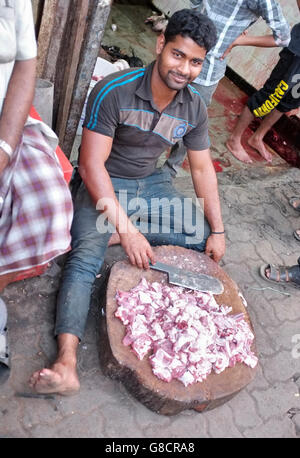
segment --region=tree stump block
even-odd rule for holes
[[[167,282],[167,274],[153,270],[145,271],[138,269],[125,260],[115,263],[112,268],[107,286],[105,312],[101,320],[100,341],[100,364],[104,374],[123,383],[127,390],[144,405],[157,413],[165,415],[174,415],[184,410],[193,409],[200,412],[212,409],[226,402],[245,387],[254,379],[257,367],[253,369],[242,362],[231,368],[227,368],[219,374],[213,372],[202,382],[195,383],[186,387],[179,380],[173,380],[169,383],[162,381],[153,374],[147,355],[140,361],[128,346],[124,346],[122,342],[125,335],[125,326],[114,315],[117,309],[117,305],[115,297],[117,290],[127,291],[136,286],[143,276],[149,282]],[[232,314],[242,313],[252,332],[253,328],[242,296],[233,280],[212,260],[204,254],[180,247],[168,246],[161,246],[154,249],[158,261],[176,266],[184,269],[217,277],[223,282],[224,288],[223,294],[214,296],[218,304],[232,307]],[[255,340],[251,349],[256,355]]]

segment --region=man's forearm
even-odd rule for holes
[[[246,46],[265,47],[277,47],[277,45],[273,35],[259,36],[253,36],[246,34],[247,35],[242,35],[236,40],[235,45],[236,46]]]
[[[95,167],[91,160],[89,164],[85,163],[85,165],[80,167],[80,173],[88,191],[95,204],[96,208],[102,213],[104,212],[107,219],[116,229],[119,234],[124,234],[129,231],[134,232],[138,232],[133,225],[117,199],[113,187],[110,177],[104,165]]]
[[[14,151],[20,140],[25,123],[33,100],[34,94],[36,70],[36,59],[31,59],[26,61],[16,61],[14,67],[13,72],[8,87],[0,119],[0,139],[4,140]],[[0,148],[0,174],[10,158]]]
[[[204,212],[205,216],[209,223],[212,231],[218,232],[222,232],[224,228],[221,212],[220,200],[219,197],[217,180],[216,176],[215,171],[212,164],[207,167],[205,171],[198,171],[192,172],[192,177],[196,195],[198,198],[202,198],[204,202]]]

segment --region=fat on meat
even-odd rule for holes
[[[205,380],[211,372],[220,373],[228,367],[232,367],[238,363],[243,363],[253,368],[257,365],[257,358],[251,349],[254,336],[242,313],[233,316],[231,307],[217,304],[212,294],[189,290],[181,287],[156,282],[150,283],[143,277],[137,286],[128,291],[117,291],[116,300],[118,307],[114,315],[122,321],[126,329],[126,334],[123,340],[123,344],[130,347],[140,361],[148,356],[154,375],[166,382],[170,382],[175,379],[187,386]]]

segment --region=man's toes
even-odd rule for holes
[[[37,381],[39,377],[39,372],[40,371],[36,372],[33,374],[32,375],[29,380],[29,384],[30,386],[34,386]]]
[[[34,388],[38,391],[39,391],[44,388],[52,388],[59,384],[60,378],[60,376],[51,370],[49,369],[43,369],[33,374],[29,382],[29,385],[33,388]]]

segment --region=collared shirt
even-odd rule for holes
[[[86,109],[86,115],[83,126],[90,130],[113,138],[113,143],[110,155],[105,165],[110,175],[114,177],[133,179],[143,178],[150,175],[154,172],[158,158],[166,149],[182,139],[187,148],[198,151],[203,151],[209,147],[207,110],[199,94],[191,85],[179,91],[173,100],[163,111],[159,112],[153,100],[151,86],[151,79],[154,63],[146,68],[128,69],[107,76],[94,87],[89,97]]]
[[[37,48],[31,2],[27,0],[0,0],[0,88],[0,114],[1,112],[3,103],[15,61],[33,59],[37,54]]]
[[[225,73],[226,67],[226,60],[220,60],[224,53],[232,43],[239,36],[261,16],[271,29],[277,46],[288,46],[290,39],[290,28],[286,20],[283,15],[282,10],[277,1],[271,0],[191,0],[191,7],[196,8],[202,13],[208,16],[214,23],[217,30],[218,40],[216,45],[207,55],[201,72],[195,82],[201,85],[210,86],[218,83]]]

